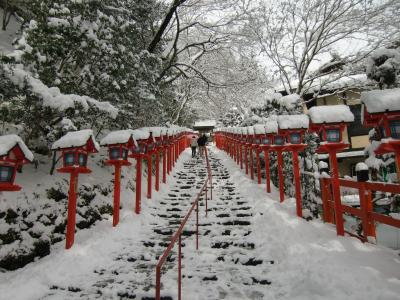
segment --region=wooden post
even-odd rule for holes
[[[159,149],[156,149],[156,158],[155,162],[156,166],[155,185],[155,190],[158,191],[159,191],[160,178],[160,153]]]
[[[257,174],[258,184],[261,184],[261,172],[260,155],[260,151],[257,147],[256,149],[256,153],[257,169]]]
[[[115,227],[119,222],[120,201],[120,187],[121,169],[121,165],[119,164],[115,164],[114,181],[114,198],[113,217],[113,227]]]
[[[277,151],[278,169],[279,184],[280,196],[280,202],[283,202],[284,200],[284,186],[283,169],[284,165],[282,151],[280,150]]]
[[[136,159],[137,162],[136,167],[136,199],[135,212],[136,214],[140,214],[141,206],[141,190],[142,170],[142,157],[139,153]]]
[[[336,227],[337,235],[343,236],[344,234],[344,225],[342,208],[341,203],[340,189],[339,180],[338,164],[337,162],[336,151],[330,151],[329,155],[331,168],[332,172],[332,180],[331,178],[332,184],[333,196],[334,200],[335,212]]]
[[[75,170],[70,173],[70,185],[68,203],[68,217],[67,221],[66,242],[66,249],[70,249],[74,243],[75,230],[76,218],[77,193],[78,179],[78,172]]]
[[[293,161],[294,179],[295,183],[296,199],[296,209],[297,215],[298,217],[302,217],[302,199],[301,190],[300,173],[299,166],[298,153],[297,151],[293,151]]]
[[[152,154],[150,153],[148,154],[147,155],[148,168],[147,185],[147,198],[150,199],[151,199],[152,195]]]
[[[269,157],[269,153],[267,149],[265,149],[264,152],[265,164],[266,182],[266,187],[267,193],[271,193],[270,180],[270,170]]]

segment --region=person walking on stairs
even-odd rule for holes
[[[190,144],[192,151],[192,157],[193,159],[196,155],[196,149],[198,145],[198,139],[194,134],[191,139],[191,143]]]
[[[203,157],[205,151],[205,147],[207,142],[207,137],[204,133],[197,141],[197,143],[199,147],[200,156]]]

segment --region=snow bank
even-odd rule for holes
[[[61,138],[55,142],[52,146],[52,150],[56,150],[68,148],[73,147],[79,147],[83,146],[87,143],[89,139],[93,139],[92,140],[97,151],[99,151],[100,148],[94,137],[93,132],[91,129],[84,129],[86,130],[82,130],[73,132],[69,132]]]
[[[8,154],[10,150],[14,148],[17,144],[19,146],[24,155],[27,160],[32,161],[33,161],[34,158],[33,154],[28,148],[19,136],[12,134],[8,135],[0,136],[0,156],[4,156]]]
[[[282,115],[278,116],[278,120],[279,128],[282,129],[308,129],[309,127],[309,120],[308,116],[304,114],[299,114],[301,115]]]
[[[367,91],[361,93],[361,101],[365,106],[368,113],[378,113],[388,111],[400,111],[400,88],[394,88],[396,89],[377,90]]]
[[[329,123],[354,122],[354,116],[347,105],[330,105],[328,106],[314,106],[308,110],[308,114],[310,117],[313,124]]]
[[[137,142],[136,141],[133,137],[133,130],[127,129],[129,130],[123,130],[115,131],[111,132],[101,140],[100,144],[101,146],[105,146],[117,144],[124,144],[128,142],[131,136],[136,146],[137,146]]]
[[[73,108],[77,105],[81,105],[86,112],[92,105],[102,111],[108,113],[114,120],[117,116],[119,110],[108,102],[101,102],[87,96],[83,96],[72,94],[62,94],[58,87],[48,87],[43,82],[38,79],[33,77],[30,73],[22,69],[22,65],[16,65],[14,68],[7,65],[4,65],[4,75],[14,84],[23,89],[27,84],[33,94],[43,99],[43,106],[49,107],[60,111],[64,111],[69,108]]]

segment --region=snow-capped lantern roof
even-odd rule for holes
[[[345,123],[354,122],[354,115],[350,110],[349,106],[345,105],[330,105],[328,106],[316,106],[312,107],[308,110],[308,114],[313,124],[324,124]]]
[[[108,146],[120,144],[128,144],[126,145],[130,146],[134,145],[137,146],[137,143],[133,136],[133,131],[129,129],[127,130],[123,130],[113,131],[111,132],[101,140],[100,145],[103,146]]]
[[[264,124],[256,124],[253,126],[254,134],[258,135],[260,134],[264,134],[266,133],[265,126]]]
[[[147,140],[149,137],[149,131],[145,130],[141,128],[142,129],[136,129],[132,130],[132,134],[133,138],[137,141],[142,140]]]
[[[279,129],[287,130],[294,129],[308,129],[309,127],[309,118],[307,115],[303,114],[298,114],[300,115],[279,115],[278,117],[278,121]]]
[[[381,120],[384,113],[390,115],[392,120],[393,118],[400,119],[400,88],[394,88],[396,89],[376,90],[361,92],[362,114],[363,121],[364,126],[377,126]]]
[[[5,159],[9,159],[16,160],[23,163],[32,162],[34,158],[33,154],[28,148],[19,136],[14,134],[9,134],[11,135],[6,135],[0,136],[0,160]]]
[[[95,153],[99,151],[99,145],[96,141],[92,129],[86,129],[78,131],[69,132],[58,140],[52,145],[52,150],[61,150],[71,148],[85,148],[86,151]]]
[[[264,126],[265,126],[265,130],[267,134],[276,134],[278,131],[278,123],[276,119],[277,118],[268,118]]]

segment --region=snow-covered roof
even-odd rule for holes
[[[296,104],[299,100],[300,102],[300,97],[298,94],[294,93],[295,94],[289,94],[291,95],[284,96],[278,99],[278,101],[281,105],[286,107],[286,108],[290,110],[290,109],[294,109],[296,106]]]
[[[111,132],[101,140],[100,145],[105,146],[117,144],[126,144],[129,140],[131,137],[136,146],[137,145],[136,141],[133,137],[133,130],[127,129],[129,130],[123,130],[113,131]]]
[[[362,150],[358,151],[350,151],[337,153],[337,158],[342,158],[357,157],[361,157],[365,156],[365,152]],[[327,154],[318,154],[318,159],[328,159],[329,157],[329,155]]]
[[[98,152],[100,148],[98,144],[95,139],[93,132],[91,129],[86,129],[84,130],[77,131],[71,132],[69,132],[58,140],[52,145],[52,150],[56,150],[74,147],[80,147],[86,145],[89,140],[92,139],[93,145]]]
[[[278,124],[276,118],[268,118],[266,122],[265,123],[265,129],[266,133],[277,133],[278,131]]]
[[[203,121],[199,121],[195,122],[194,127],[215,127],[216,125],[216,121],[214,120],[201,120]]]
[[[349,106],[345,105],[330,105],[328,106],[315,106],[310,108],[307,112],[311,119],[312,123],[316,124],[329,123],[354,122],[354,115],[350,110]]]
[[[400,111],[400,88],[395,88],[393,89],[377,90],[367,91],[361,93],[361,101],[365,106],[368,113],[379,113],[389,111]]]
[[[11,135],[6,135],[0,136],[0,156],[4,156],[8,154],[14,147],[18,145],[25,157],[28,161],[33,161],[34,157],[33,154],[28,148],[25,144],[20,137],[14,134],[9,134]]]
[[[134,139],[137,140],[141,140],[150,138],[149,137],[149,132],[150,131],[144,130],[141,128],[139,129],[132,130],[132,134]]]
[[[279,128],[282,129],[308,129],[309,127],[309,118],[307,115],[303,114],[298,114],[300,115],[282,115],[278,116],[278,120]]]
[[[265,129],[265,125],[263,124],[255,124],[254,126],[253,124],[253,129],[255,134],[264,134],[266,133]]]

